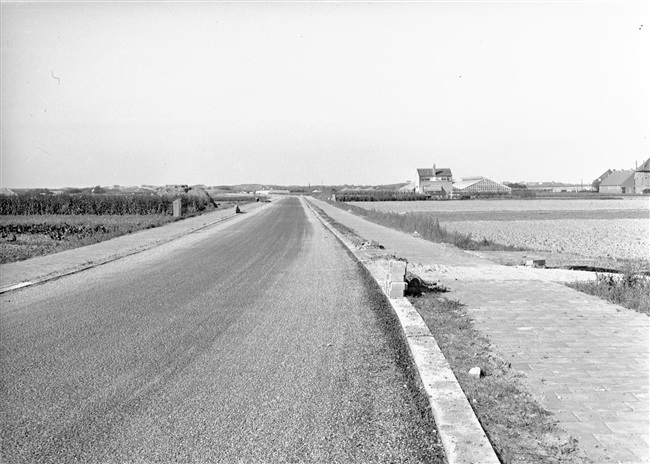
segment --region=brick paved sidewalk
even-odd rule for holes
[[[151,248],[200,229],[235,216],[234,207],[215,211],[168,224],[164,226],[140,231],[95,244],[58,253],[34,258],[28,260],[0,265],[0,293],[17,285],[44,281],[100,264]],[[239,208],[245,212],[255,209],[268,203],[250,203]]]
[[[487,335],[497,350],[518,370],[525,374],[525,380],[535,398],[555,415],[563,428],[579,439],[579,445],[590,459],[598,463],[650,463],[649,443],[650,319],[646,316],[571,289],[560,283],[594,276],[590,273],[500,266],[453,247],[434,243],[374,224],[320,201],[312,201],[335,220],[354,230],[367,240],[374,240],[385,247],[385,251],[405,258],[428,278],[439,279],[450,291],[449,297],[462,301],[475,321],[475,327]]]

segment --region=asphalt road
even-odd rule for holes
[[[102,462],[440,462],[442,452],[413,384],[388,310],[366,276],[330,233],[294,198],[287,198],[256,214],[225,225],[212,227],[143,253],[52,282],[2,295],[0,318],[0,407],[2,462]]]

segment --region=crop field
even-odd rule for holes
[[[163,214],[153,214],[149,215],[0,215],[0,264],[28,259],[32,257],[50,254],[99,242],[141,230],[160,226],[178,220],[172,216]]]
[[[650,199],[646,197],[629,197],[621,199],[586,199],[582,200],[552,199],[512,200],[485,200],[369,203],[363,202],[350,202],[356,206],[370,210],[401,213],[419,213],[435,216],[446,229],[466,234],[470,233],[474,239],[486,239],[498,243],[540,251],[568,253],[590,257],[605,257],[613,259],[650,260]]]
[[[29,258],[58,252],[107,240],[144,229],[160,226],[179,219],[174,217],[172,208],[173,196],[145,195],[72,194],[52,195],[33,195],[25,194],[16,196],[0,196],[0,264],[23,260]],[[181,198],[183,217],[189,217],[214,209],[214,202],[206,195],[178,195]],[[225,208],[234,203],[227,201],[221,204]]]

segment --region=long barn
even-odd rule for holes
[[[512,188],[492,180],[481,176],[478,177],[469,177],[463,178],[459,181],[453,184],[454,193],[510,193]]]
[[[634,193],[635,181],[635,170],[622,170],[620,171],[614,171],[599,184],[599,193],[618,194],[627,194]]]

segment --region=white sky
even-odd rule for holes
[[[650,2],[610,2],[246,3],[117,3],[2,3],[1,185],[7,187],[47,187],[181,183],[228,184],[242,183],[293,184],[378,184],[414,180],[416,167],[450,167],[455,177],[485,175],[497,181],[552,181],[589,183],[607,169],[629,169],[649,157],[650,107]]]

